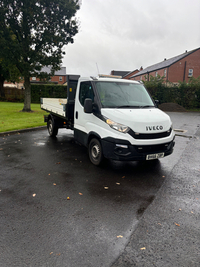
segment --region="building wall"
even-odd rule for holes
[[[182,59],[171,66],[169,68],[168,80],[171,82],[185,81],[188,82],[190,77],[189,76],[189,69],[192,69],[193,71],[193,77],[196,78],[200,76],[200,49],[195,52]]]
[[[61,85],[65,83],[66,83],[67,77],[66,75],[58,75],[51,77],[51,80],[49,81],[54,82]],[[18,89],[22,89],[24,85],[23,86],[23,81],[18,82],[20,83],[15,83],[15,84],[10,82],[6,82],[5,80],[4,85],[4,86],[13,87]],[[37,82],[41,81],[40,80],[39,78],[31,77],[30,80],[32,82],[36,81]]]
[[[171,81],[169,82],[177,83],[180,81],[184,81],[188,82],[190,77],[189,76],[189,70],[193,70],[192,77],[196,78],[200,76],[200,49],[198,49],[198,50],[187,56],[170,66],[166,68],[160,69],[149,73],[149,79],[150,77],[151,76],[156,77],[156,75],[160,75],[161,77],[165,76],[165,69],[166,71],[166,80]],[[140,81],[141,80],[145,80],[145,76],[148,74],[144,74],[141,76],[142,75],[132,78],[132,80]]]
[[[66,75],[58,76],[57,75],[52,77],[51,78],[52,83],[53,82],[57,82],[57,83],[62,85],[63,84],[67,81],[66,78],[67,78]]]
[[[56,82],[56,83],[61,85],[66,82],[66,75],[62,75],[58,76],[60,75],[56,75],[52,77],[51,77],[50,81],[52,82]],[[38,82],[41,80],[38,78],[32,77],[31,80],[31,82],[37,81]]]
[[[4,87],[8,87],[13,88],[22,89],[23,87],[23,81],[18,82],[20,83],[15,82],[17,83],[13,83],[5,81],[4,83]]]
[[[150,80],[150,76],[156,77],[158,75],[162,77],[164,76],[166,81],[168,73],[168,68],[163,68],[165,69],[161,69],[151,72],[147,73],[149,74],[145,74],[132,78],[132,80],[134,80],[138,81],[142,80],[146,81],[147,80],[145,79]],[[148,77],[149,75],[149,79]]]
[[[124,79],[128,79],[133,75],[139,72],[139,70],[136,70],[127,75],[122,78]]]

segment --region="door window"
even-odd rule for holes
[[[84,102],[86,98],[88,98],[92,99],[93,102],[94,100],[94,94],[91,82],[82,82],[80,85],[79,100],[82,106],[84,106]]]

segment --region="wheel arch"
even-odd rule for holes
[[[95,132],[90,132],[88,135],[87,143],[87,147],[88,147],[90,142],[93,138],[97,138],[101,144],[101,139],[100,135]]]
[[[54,116],[50,113],[48,116],[48,120],[52,119],[50,120],[54,121]]]

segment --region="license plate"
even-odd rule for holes
[[[146,160],[152,160],[160,158],[163,158],[164,157],[164,153],[158,153],[156,154],[150,154],[146,156]]]

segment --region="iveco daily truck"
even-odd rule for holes
[[[88,148],[89,158],[93,164],[99,165],[104,157],[110,159],[124,161],[154,160],[160,158],[170,155],[173,151],[175,135],[172,127],[172,123],[169,116],[158,108],[156,104],[147,91],[142,83],[136,81],[100,76],[87,78],[72,76],[68,78],[67,94],[66,99],[45,98],[41,98],[41,108],[50,113],[45,118],[48,130],[50,136],[56,136],[59,128],[73,129],[75,140]]]

